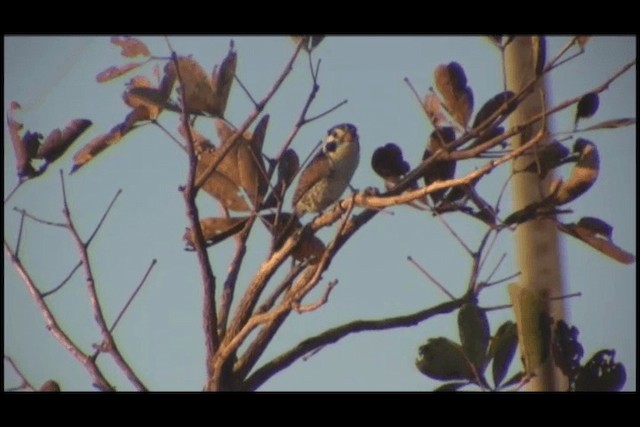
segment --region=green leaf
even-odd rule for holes
[[[470,384],[469,382],[451,382],[447,383],[441,385],[432,391],[439,392],[454,392],[463,387]]]
[[[626,381],[626,372],[624,366],[620,363],[615,363],[615,350],[609,350],[605,349],[598,352],[580,369],[576,378],[575,387],[576,391],[619,391],[624,385]]]
[[[495,388],[498,389],[506,374],[512,361],[518,343],[517,336],[517,329],[516,324],[510,321],[505,321],[498,329],[495,335],[492,339],[489,354],[493,357],[492,374]]]
[[[526,375],[533,375],[536,368],[546,361],[549,352],[551,333],[550,322],[542,292],[538,291],[515,284],[509,284],[508,289],[514,310],[517,323],[518,339],[521,356],[524,362]]]
[[[478,372],[482,372],[485,366],[486,352],[489,344],[490,334],[488,321],[485,312],[475,304],[471,303],[467,303],[462,306],[458,314],[458,325],[460,338],[463,350],[467,358],[476,368]]]
[[[446,381],[447,380],[473,380],[473,372],[465,357],[461,345],[443,337],[429,339],[427,343],[419,348],[419,353],[420,357],[416,362],[416,366],[421,373],[433,379]]]

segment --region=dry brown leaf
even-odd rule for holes
[[[214,91],[212,83],[203,68],[194,59],[187,57],[181,57],[178,59],[179,75],[182,81],[182,85],[179,89],[184,95],[186,106],[184,106],[187,113],[200,114],[207,113],[217,115],[211,112],[217,109],[214,97]]]
[[[70,122],[61,132],[60,129],[56,129],[49,134],[38,150],[37,157],[46,160],[49,164],[61,157],[76,139],[86,130],[91,126],[92,122],[87,119],[75,119]]]
[[[237,53],[231,48],[222,63],[219,69],[214,68],[212,76],[212,85],[214,93],[214,108],[209,113],[214,116],[223,117],[226,109],[227,102],[236,71],[237,63]]]
[[[464,127],[466,127],[469,121],[473,111],[473,93],[471,89],[467,84],[466,76],[462,67],[456,62],[452,62],[446,65],[442,64],[437,67],[434,73],[434,80],[436,87],[443,97],[444,106],[455,121]]]
[[[37,175],[37,174],[30,162],[33,156],[34,147],[39,146],[39,140],[40,134],[26,132],[30,136],[24,139],[20,136],[20,132],[23,128],[23,124],[16,121],[13,117],[13,112],[21,108],[20,104],[14,101],[10,104],[7,116],[7,123],[16,158],[16,167],[17,173],[20,178],[31,178]]]
[[[514,102],[510,102],[515,96],[514,92],[508,91],[498,93],[498,94],[491,98],[480,108],[475,117],[473,124],[473,128],[477,128],[496,112],[506,104],[507,104],[507,108],[503,114],[497,117],[497,120],[511,113],[517,106]]]
[[[245,217],[228,218],[218,217],[209,217],[201,220],[200,224],[205,242],[207,246],[213,245],[241,231],[249,218]],[[188,227],[183,237],[188,249],[193,249],[195,240],[193,231]]]
[[[430,121],[434,127],[438,128],[443,127],[451,125],[450,124],[445,114],[444,114],[442,105],[437,95],[429,91],[425,96],[423,103],[424,109]]]
[[[576,37],[576,41],[581,48],[584,48],[589,41],[591,37],[592,36],[588,36],[582,35],[584,36],[578,36]]]
[[[557,223],[557,228],[561,231],[566,233],[578,239],[583,241],[598,251],[619,262],[625,264],[630,264],[635,262],[635,256],[615,245],[612,241],[605,238],[598,237],[601,233],[579,223],[565,224]]]
[[[115,144],[120,141],[123,136],[121,126],[120,124],[112,128],[110,132],[99,136],[93,139],[74,154],[73,158],[74,164],[70,173],[71,175],[73,173],[90,161],[100,153],[110,146]]]
[[[613,129],[617,128],[624,127],[636,124],[636,118],[622,118],[620,119],[615,119],[604,121],[592,126],[586,127],[588,128],[580,129],[583,131],[605,129]]]
[[[571,174],[568,180],[562,183],[556,191],[552,193],[548,200],[552,204],[558,206],[571,202],[586,192],[595,182],[599,174],[599,156],[597,148],[591,141],[582,138],[578,138],[575,143],[573,149],[574,153],[578,153],[579,157],[577,162],[572,169]]]
[[[121,47],[121,54],[126,57],[146,56],[150,56],[150,52],[146,45],[140,40],[136,38],[130,37],[119,37],[115,36],[111,38],[111,43]]]
[[[296,152],[292,149],[287,149],[283,154],[278,164],[277,169],[278,173],[276,185],[264,203],[264,208],[268,208],[275,207],[278,203],[283,201],[286,190],[291,184],[300,166],[299,158]]]
[[[121,76],[128,72],[145,64],[145,62],[139,62],[137,63],[130,63],[120,66],[112,66],[101,72],[96,76],[97,82],[103,83],[111,80]]]

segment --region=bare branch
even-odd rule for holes
[[[329,283],[325,291],[325,292],[320,300],[314,303],[302,306],[297,303],[294,303],[292,308],[299,313],[303,313],[313,311],[317,309],[327,303],[330,294],[334,287],[338,284],[338,280],[334,280]]]
[[[14,362],[11,357],[10,357],[5,354],[4,359],[8,362],[19,377],[21,378],[22,382],[20,386],[10,389],[5,390],[7,391],[15,391],[25,389],[32,391],[35,391],[35,389],[23,374]]]
[[[108,328],[97,293],[93,274],[87,250],[88,244],[83,242],[74,225],[69,207],[64,179],[64,176],[61,169],[60,174],[64,208],[63,211],[67,225],[80,254],[85,273],[89,300],[92,307],[95,319],[101,331],[103,339],[103,344],[102,348],[107,348],[117,364],[136,388],[140,391],[146,391],[146,388],[125,360],[118,349],[114,339]],[[95,233],[104,219],[109,208],[99,223]],[[115,200],[116,196],[112,201],[111,206]]]
[[[128,308],[139,291],[146,281],[151,271],[157,262],[157,260],[153,259],[150,265],[142,279],[116,318],[111,327],[108,331],[112,334],[121,318]]]
[[[385,330],[416,325],[437,315],[450,313],[462,305],[463,300],[454,300],[408,315],[376,320],[357,320],[329,330],[301,342],[293,348],[267,363],[254,372],[244,383],[245,390],[255,390],[274,375],[289,366],[301,357],[316,349],[336,342],[350,334],[366,331]]]
[[[156,120],[155,119],[151,122],[155,125],[160,129],[185,152],[187,151],[187,148],[170,132],[161,124]]]
[[[20,180],[18,183],[5,198],[3,204],[7,204],[8,202],[15,193],[22,185],[22,184],[26,182],[28,180]]]
[[[118,189],[118,190],[109,204],[106,210],[101,218],[98,223],[98,224],[94,230],[91,235],[87,240],[85,244],[87,248],[101,227],[103,223],[114,204],[117,199],[122,192],[122,189]]]
[[[71,271],[65,279],[57,286],[49,291],[45,292],[42,292],[42,297],[45,298],[53,294],[59,290],[70,280],[73,275],[79,268],[82,264],[80,260],[76,265]]]
[[[467,253],[473,257],[474,253],[462,239],[448,223],[443,217],[443,216],[438,213],[435,214],[437,215],[435,215],[438,219],[460,244],[467,252]]]
[[[10,260],[23,280],[29,292],[41,311],[45,320],[48,329],[53,335],[85,368],[94,380],[102,389],[109,390],[115,390],[104,376],[96,364],[94,359],[83,352],[59,326],[53,314],[44,300],[32,279],[18,258],[11,249],[5,239],[4,242],[4,248]]]
[[[24,209],[19,208],[14,206],[13,210],[20,213],[22,215],[39,223],[46,225],[59,227],[63,228],[67,228],[66,224],[62,223],[54,222],[41,219],[29,213]]]
[[[20,245],[22,237],[23,231],[24,220],[25,216],[24,210],[21,214],[20,222],[19,227],[16,245],[16,255],[19,255]]]
[[[452,300],[456,300],[455,296],[454,296],[438,281],[432,276],[421,266],[410,256],[408,256],[407,259],[410,262],[419,270],[426,276],[428,277],[430,281],[434,284],[444,293]]]

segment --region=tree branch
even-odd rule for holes
[[[38,289],[19,259],[13,252],[5,239],[4,242],[4,249],[13,265],[27,287],[27,289],[38,306],[45,320],[47,328],[52,334],[63,346],[68,351],[83,365],[97,385],[104,390],[114,390],[113,386],[107,380],[95,362],[95,359],[85,354],[66,334],[58,324],[53,314],[44,300]]]
[[[245,390],[255,390],[274,375],[289,366],[302,356],[318,348],[334,343],[351,334],[366,331],[385,330],[416,325],[436,315],[449,313],[462,306],[463,300],[455,300],[440,304],[431,308],[407,315],[390,318],[373,320],[357,320],[331,329],[301,342],[290,350],[282,354],[258,369],[243,383]]]
[[[80,254],[85,273],[89,300],[93,310],[95,319],[101,331],[103,338],[103,344],[101,347],[101,351],[106,348],[113,358],[116,363],[136,388],[140,391],[146,391],[147,389],[130,367],[118,349],[114,339],[108,328],[98,297],[93,274],[87,250],[88,243],[83,242],[74,225],[68,203],[65,186],[63,173],[60,171],[61,182],[63,198],[63,212],[67,225]]]

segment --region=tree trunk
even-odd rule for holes
[[[519,285],[536,290],[546,290],[550,296],[563,295],[562,274],[557,230],[552,220],[541,219],[527,222],[518,226],[515,233],[518,266],[521,273]],[[514,39],[507,47],[505,53],[507,88],[515,93],[536,77],[536,61],[534,53],[532,37],[522,36]],[[547,189],[553,176],[550,172],[541,184],[537,173],[519,173],[514,175],[512,182],[514,211],[520,209],[533,202],[541,200],[541,188]],[[567,381],[559,370],[555,369],[549,357],[544,365],[538,368],[535,376],[528,384],[527,389],[531,391],[558,391],[567,389]],[[541,96],[546,90],[543,77],[531,93],[518,107],[511,116],[510,126],[516,125],[543,111],[546,97]],[[513,149],[518,147],[537,133],[542,126],[542,122],[538,122],[520,135],[512,138]],[[564,318],[564,310],[562,300],[555,300],[549,306],[549,314],[555,321]],[[531,161],[532,156],[524,156],[514,160],[514,168],[519,169]]]

